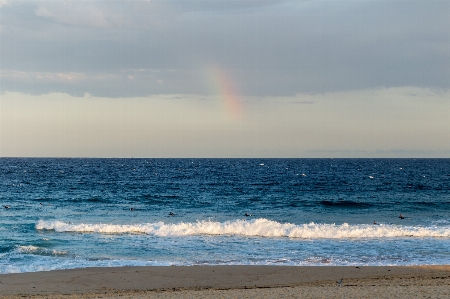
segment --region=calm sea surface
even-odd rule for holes
[[[450,264],[450,159],[54,159],[0,158],[0,273],[24,272],[102,266],[153,265],[386,265]]]

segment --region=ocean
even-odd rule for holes
[[[302,266],[341,265],[441,265],[450,263],[450,159],[168,159],[0,158],[0,273],[15,273],[91,267],[198,265],[283,265]]]

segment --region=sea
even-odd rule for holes
[[[450,264],[450,159],[165,159],[37,158],[0,158],[0,274],[93,267],[141,266],[254,265],[315,266],[336,266],[437,265]]]

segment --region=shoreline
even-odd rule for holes
[[[244,297],[254,298],[263,297],[272,298],[287,296],[296,296],[302,294],[302,298],[320,298],[322,293],[327,298],[343,298],[347,297],[369,298],[378,292],[389,294],[388,298],[405,298],[396,296],[399,287],[402,291],[398,295],[403,296],[405,291],[412,291],[411,297],[420,298],[419,293],[427,295],[422,298],[437,298],[450,297],[450,264],[439,266],[171,266],[86,268],[23,273],[0,274],[0,298],[98,298],[101,294],[101,298],[166,298],[179,297],[183,298]],[[368,292],[368,297],[364,297],[364,292]],[[336,283],[342,279],[342,284]]]

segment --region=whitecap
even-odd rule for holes
[[[331,224],[319,224],[315,223],[301,224],[282,223],[262,218],[250,220],[234,220],[222,222],[218,222],[207,220],[192,222],[166,223],[162,222],[134,224],[93,224],[83,223],[79,224],[67,223],[60,221],[48,221],[40,220],[36,225],[36,229],[41,230],[53,230],[59,232],[76,232],[95,233],[118,234],[145,234],[162,237],[175,236],[210,235],[217,235],[221,236],[230,235],[234,235],[260,237],[281,237],[311,239],[332,239],[355,238],[386,238],[409,237],[433,237],[446,238],[450,237],[450,226],[431,226],[427,227],[417,226],[404,226],[389,224],[371,225],[373,224],[360,224],[352,225],[345,223],[341,225]]]

